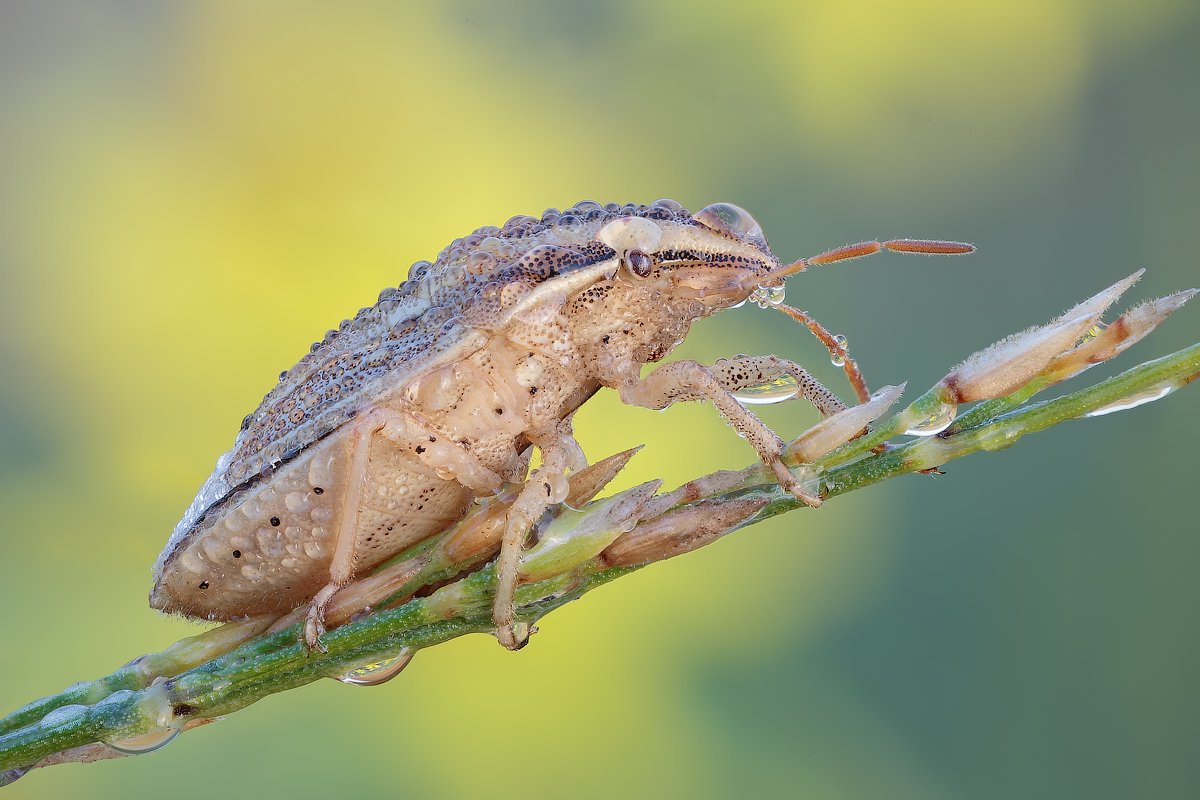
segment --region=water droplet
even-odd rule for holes
[[[494,267],[495,259],[491,253],[485,250],[480,249],[471,252],[468,257],[467,264],[468,271],[473,275],[479,275],[488,271]]]
[[[1131,409],[1160,399],[1175,391],[1177,384],[1166,384],[1153,387],[1131,395],[1087,413],[1085,417],[1096,417],[1119,411]]]
[[[831,353],[831,363],[836,367],[843,367],[846,362],[846,357],[845,353],[848,345],[848,341],[847,337],[841,334],[837,334],[832,339],[839,349],[839,352]]]
[[[957,403],[943,402],[933,411],[923,418],[914,423],[910,423],[910,427],[906,430],[906,434],[917,436],[930,436],[938,434],[947,429],[954,420],[957,413]]]
[[[1080,337],[1075,346],[1079,346],[1100,335],[1104,329],[1108,327],[1107,324],[1102,321],[1098,321],[1093,326]]]
[[[180,730],[176,728],[157,728],[148,732],[119,740],[105,741],[106,745],[121,752],[135,755],[154,751],[164,746],[175,738],[179,734]]]
[[[578,229],[582,226],[582,221],[578,216],[568,213],[564,213],[557,218],[554,224],[557,230],[564,232],[570,232]]]
[[[796,396],[799,387],[795,377],[788,372],[757,384],[747,386],[733,393],[734,397],[743,405],[761,405],[779,403],[790,399]]]
[[[375,686],[384,683],[398,675],[408,664],[415,654],[415,650],[408,648],[403,648],[394,656],[370,663],[358,668],[351,670],[336,679],[350,685],[363,686]]]
[[[415,262],[411,266],[407,278],[408,281],[420,281],[427,275],[432,265],[429,261],[424,260]]]
[[[750,295],[750,300],[763,309],[783,303],[785,299],[785,288],[782,286],[760,286]]]
[[[52,710],[45,715],[38,724],[43,728],[52,728],[75,722],[87,714],[88,707],[80,704],[69,704]]]
[[[285,505],[290,512],[298,513],[309,510],[311,503],[311,499],[307,493],[299,491],[294,491],[288,493],[285,497]]]
[[[563,475],[556,473],[546,474],[543,479],[548,487],[548,492],[547,499],[550,503],[555,504],[563,502],[569,494],[569,484],[567,480]]]

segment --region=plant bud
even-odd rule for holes
[[[868,425],[880,417],[897,401],[904,389],[904,385],[884,387],[875,393],[866,403],[848,408],[821,421],[807,430],[789,445],[785,454],[786,459],[801,462],[811,462],[830,452],[855,437]]]
[[[1064,379],[1093,365],[1115,357],[1150,333],[1172,313],[1197,294],[1197,289],[1189,289],[1155,300],[1143,303],[1128,310],[1096,335],[1072,350],[1059,356],[1051,365],[1054,372],[1061,373]]]
[[[722,501],[708,500],[685,506],[639,525],[631,532],[620,537],[603,552],[603,559],[609,566],[637,566],[667,559],[699,548],[714,541],[747,521],[769,503],[768,497],[747,497]]]
[[[566,509],[553,519],[540,531],[537,543],[522,555],[520,563],[520,574],[522,582],[532,582],[567,572],[595,557],[623,533],[632,529],[640,518],[644,506],[662,484],[657,480],[640,485],[611,497],[595,501],[582,511]]]
[[[1143,269],[1074,307],[1046,325],[1015,334],[969,357],[939,383],[953,402],[959,403],[1003,397],[1018,389],[1043,372],[1053,359],[1073,347],[1099,320],[1104,311],[1143,275]]]

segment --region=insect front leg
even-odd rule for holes
[[[741,356],[720,360],[708,369],[727,392],[731,393],[789,375],[796,381],[797,395],[806,398],[825,418],[846,409],[845,405],[838,396],[822,384],[798,363],[773,355]],[[705,399],[704,395],[693,399]]]
[[[533,471],[509,511],[500,552],[496,561],[496,589],[492,614],[497,627],[496,634],[501,644],[512,651],[527,644],[529,633],[527,624],[514,625],[514,598],[518,575],[519,557],[532,527],[548,508],[566,499],[569,487],[565,475],[568,469],[577,469],[584,460],[581,449],[572,434],[570,423],[566,419],[550,434],[529,434],[529,439],[540,451],[543,463]]]
[[[359,564],[357,533],[372,440],[378,435],[401,444],[411,443],[415,436],[424,443],[418,447],[418,456],[429,466],[479,493],[495,491],[503,484],[501,478],[458,444],[440,436],[416,415],[378,406],[359,418],[348,434],[350,458],[340,516],[337,524],[328,582],[311,600],[305,623],[304,640],[310,649],[324,649],[320,644],[320,637],[325,631],[324,622],[325,612],[333,597],[353,579]]]
[[[764,423],[735,399],[733,392],[787,375],[796,379],[798,393],[810,401],[825,417],[846,409],[841,400],[796,363],[776,356],[743,356],[722,360],[710,368],[690,359],[661,366],[645,377],[630,376],[617,385],[622,401],[628,404],[660,410],[676,402],[709,400],[737,432],[745,437],[775,474],[781,486],[807,505],[814,507],[821,505],[820,498],[807,492],[782,461],[785,443]]]

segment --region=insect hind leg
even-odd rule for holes
[[[362,566],[358,528],[370,460],[371,443],[376,435],[404,444],[413,433],[420,434],[419,458],[430,468],[446,470],[452,479],[474,491],[486,494],[502,486],[502,479],[459,445],[436,435],[418,415],[380,406],[372,409],[357,420],[349,434],[349,467],[329,572],[329,582],[313,596],[305,619],[304,640],[309,648],[323,650],[319,640],[325,629],[325,612],[333,597],[354,579],[357,571]]]
[[[325,631],[324,621],[326,608],[336,593],[353,579],[355,564],[355,533],[368,463],[371,437],[387,424],[387,420],[379,417],[377,412],[371,412],[350,431],[350,464],[330,569],[329,582],[316,593],[310,603],[304,626],[304,641],[310,650],[326,651],[319,638]]]

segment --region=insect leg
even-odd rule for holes
[[[493,607],[493,616],[497,626],[496,635],[502,645],[511,650],[519,649],[527,643],[529,634],[526,624],[514,625],[514,597],[518,577],[519,557],[532,526],[550,506],[564,501],[568,488],[565,472],[578,463],[581,451],[572,434],[569,420],[564,420],[552,433],[543,435],[529,434],[529,438],[539,448],[543,462],[530,476],[509,511],[499,556],[496,561],[496,590]]]
[[[306,617],[304,639],[310,648],[321,648],[319,640],[324,630],[325,611],[334,596],[353,579],[358,565],[357,538],[358,521],[372,438],[379,435],[402,444],[410,443],[417,436],[424,442],[419,458],[434,469],[443,471],[452,479],[477,492],[490,492],[502,486],[502,479],[459,445],[438,435],[413,414],[378,406],[362,416],[349,432],[350,462],[341,514],[335,536],[328,583],[313,597]]]
[[[759,356],[741,356],[721,360],[709,367],[700,366],[709,372],[726,392],[733,393],[790,374],[797,382],[797,394],[808,400],[826,417],[844,410],[845,406],[840,399],[797,363],[774,355]],[[663,408],[676,402],[696,401],[710,399],[710,395],[703,390],[680,383],[663,393],[653,405],[646,407]],[[638,406],[644,403],[630,403]]]
[[[428,466],[478,493],[487,494],[499,490],[505,481],[499,475],[485,465],[471,452],[449,438],[439,434],[431,423],[415,412],[404,410],[378,409],[378,413],[386,413],[386,423],[377,430],[379,434],[401,446],[408,446],[415,440],[422,442],[417,451],[417,457]]]
[[[324,623],[325,610],[335,594],[353,579],[355,534],[368,460],[371,439],[374,433],[387,424],[386,419],[381,419],[376,412],[371,412],[353,427],[348,436],[350,451],[350,463],[340,517],[335,536],[335,547],[330,566],[330,581],[315,594],[310,604],[304,627],[304,640],[309,649],[325,650],[319,639],[325,630]]]
[[[732,391],[769,379],[772,375],[789,374],[796,378],[800,392],[826,416],[844,409],[844,404],[797,364],[774,356],[728,359],[711,368],[690,360],[667,363],[644,377],[630,376],[617,386],[622,401],[628,404],[656,409],[664,408],[676,402],[708,399],[736,431],[747,439],[767,465],[772,468],[781,486],[807,505],[815,507],[821,504],[820,498],[807,492],[782,461],[784,443],[769,427],[737,401]]]
[[[708,369],[726,391],[732,393],[789,374],[796,382],[798,395],[812,403],[822,415],[827,417],[846,409],[845,404],[798,363],[773,355],[741,356],[720,360]]]

